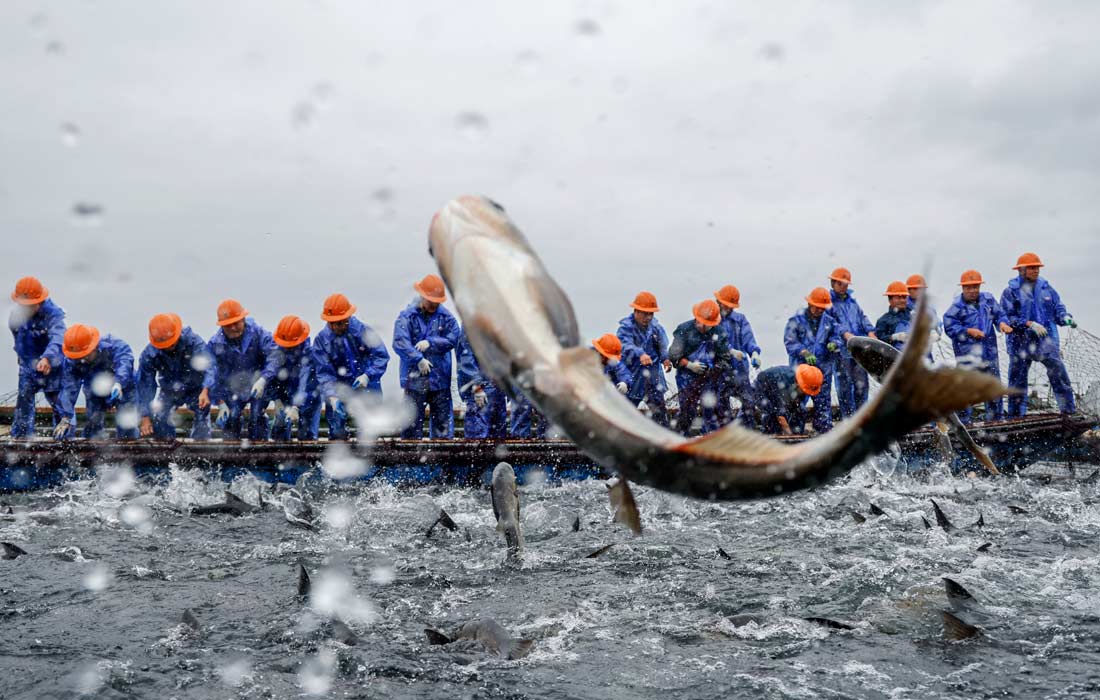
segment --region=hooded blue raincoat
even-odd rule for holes
[[[830,289],[833,306],[827,313],[837,320],[839,340],[834,373],[836,380],[838,402],[842,418],[850,417],[867,401],[869,386],[869,375],[852,357],[848,351],[843,337],[845,333],[851,333],[856,336],[866,336],[875,329],[849,289],[843,297]]]
[[[64,311],[50,299],[45,299],[33,315],[27,316],[28,307],[20,306],[14,309],[9,319],[9,326],[14,338],[14,347],[18,360],[18,392],[10,437],[17,438],[33,437],[34,433],[35,409],[35,398],[38,392],[43,392],[53,412],[53,423],[55,427],[63,419],[65,410],[62,366],[64,358],[62,351],[63,338],[66,329]],[[47,359],[52,367],[49,375],[37,372],[36,365],[41,358]]]
[[[994,295],[982,291],[974,303],[967,303],[960,294],[944,315],[943,327],[952,344],[955,357],[960,366],[969,366],[1000,378],[999,357],[997,334],[1000,322],[1007,323],[1007,319]],[[1001,420],[1004,412],[1003,398],[986,403],[986,420]],[[967,423],[971,420],[972,410],[968,408],[959,412],[960,419]],[[976,329],[985,334],[983,339],[974,339],[966,332],[970,329]]]
[[[479,364],[466,336],[462,334],[456,349],[458,385],[461,398],[465,401],[466,409],[464,421],[464,437],[471,439],[501,439],[507,436],[507,395],[481,372]],[[485,393],[487,401],[485,406],[479,408],[474,396],[474,388],[480,386]]]
[[[207,343],[208,350],[215,360],[216,373],[214,386],[209,394],[214,405],[224,401],[230,410],[226,418],[219,417],[219,424],[223,424],[223,435],[229,439],[240,439],[244,408],[248,405],[250,412],[248,439],[253,440],[264,440],[268,439],[269,427],[265,411],[268,401],[266,392],[253,400],[250,395],[253,384],[261,376],[269,385],[279,369],[275,357],[276,346],[270,333],[251,318],[246,318],[244,331],[241,337],[235,340],[228,339],[223,328],[219,328]]]
[[[665,404],[667,385],[662,364],[668,357],[669,339],[664,329],[654,316],[645,328],[636,322],[633,313],[621,320],[616,334],[622,344],[622,360],[631,376],[631,386],[627,396],[632,403],[646,402],[655,421],[667,427],[669,422]],[[640,360],[643,355],[648,355],[652,361],[652,365],[642,366]]]
[[[804,308],[789,319],[784,332],[784,344],[788,354],[789,365],[793,368],[805,361],[802,355],[803,349],[816,357],[816,365],[823,373],[822,391],[814,398],[813,424],[815,430],[822,433],[832,429],[831,401],[831,383],[839,353],[828,350],[828,344],[832,343],[838,348],[844,344],[837,318],[826,311],[816,321],[809,313],[808,308]]]
[[[1026,395],[1031,362],[1037,361],[1044,365],[1053,391],[1063,413],[1073,413],[1076,409],[1071,383],[1061,356],[1058,328],[1067,324],[1072,317],[1062,302],[1059,295],[1046,279],[1039,277],[1034,284],[1026,283],[1022,274],[1008,282],[1000,301],[1001,308],[1014,332],[1006,336],[1006,346],[1009,357],[1008,383],[1011,387],[1021,390],[1021,394],[1010,396],[1008,400],[1009,417],[1026,415]],[[1046,338],[1041,338],[1027,326],[1030,320],[1041,325],[1047,330]]]
[[[70,420],[75,424],[75,404],[82,390],[86,405],[86,421],[83,431],[84,438],[97,438],[103,435],[105,411],[112,408],[116,409],[116,433],[119,438],[137,438],[137,401],[133,351],[130,346],[122,340],[108,334],[101,337],[94,353],[77,361],[65,357],[63,370],[64,392]],[[110,397],[110,387],[117,382],[122,390],[121,398],[114,402]],[[97,394],[96,389],[108,388],[106,395]],[[131,423],[123,427],[120,423]]]
[[[389,354],[382,339],[371,327],[353,316],[348,319],[348,327],[345,333],[338,335],[327,325],[317,335],[313,343],[313,358],[322,399],[325,403],[325,413],[329,426],[329,437],[343,440],[346,436],[346,409],[340,402],[340,391],[351,392],[353,382],[364,373],[368,379],[367,386],[362,391],[381,399],[381,381],[389,362]],[[333,408],[331,399],[337,399],[337,408]]]
[[[152,418],[155,436],[159,438],[175,438],[175,427],[171,420],[176,408],[187,405],[195,412],[191,438],[207,440],[210,436],[209,406],[200,410],[197,404],[199,395],[204,388],[212,391],[215,384],[217,370],[215,362],[202,338],[188,327],[184,327],[176,344],[171,349],[161,350],[149,344],[142,353],[138,363],[137,386],[138,407],[140,416]]]

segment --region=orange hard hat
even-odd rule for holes
[[[630,305],[634,309],[642,312],[655,313],[661,309],[659,309],[655,295],[647,291],[641,291],[636,296],[634,300]]]
[[[1017,270],[1028,267],[1043,267],[1044,265],[1038,255],[1034,253],[1028,252],[1018,257],[1017,264],[1012,268]]]
[[[621,360],[621,353],[622,349],[621,342],[614,334],[606,333],[599,338],[592,341],[592,345],[601,355],[610,360],[618,361]]]
[[[355,312],[357,307],[350,302],[345,295],[339,293],[335,293],[326,298],[321,316],[322,320],[329,322],[338,322],[350,318]]]
[[[287,315],[280,320],[273,335],[274,342],[281,347],[286,348],[291,348],[296,347],[306,341],[310,334],[310,327],[305,321],[294,315]]]
[[[847,268],[839,267],[834,269],[830,276],[830,280],[842,282],[850,284],[851,282],[851,273]]]
[[[824,380],[823,373],[818,367],[805,364],[801,364],[796,367],[795,374],[796,382],[804,394],[811,396],[817,396],[821,391]]]
[[[738,288],[732,285],[726,285],[714,293],[719,303],[731,309],[735,309],[739,307],[740,294]]]
[[[960,286],[979,285],[984,284],[981,274],[975,270],[967,270],[962,273],[960,280]]]
[[[11,296],[12,300],[21,305],[32,305],[39,304],[45,301],[49,296],[48,291],[36,277],[28,276],[18,280]]]
[[[232,325],[244,319],[249,313],[241,304],[240,302],[234,299],[226,299],[220,303],[217,309],[217,325],[222,327]]]
[[[717,326],[721,321],[721,314],[717,303],[714,300],[708,299],[695,304],[692,308],[692,312],[696,321],[702,325],[709,327]]]
[[[922,275],[914,274],[908,277],[905,284],[907,289],[923,289],[928,287],[925,279]]]
[[[413,285],[414,289],[425,299],[430,302],[437,303],[443,303],[446,299],[445,288],[442,280],[439,276],[432,274],[428,274],[421,280]]]
[[[831,297],[828,290],[822,287],[819,287],[812,290],[810,294],[804,299],[812,306],[823,309],[830,309],[832,305]]]
[[[900,281],[892,281],[888,286],[883,296],[908,296],[908,290],[906,284]]]
[[[97,328],[82,324],[75,324],[67,329],[63,337],[63,352],[66,357],[73,360],[79,360],[89,355],[97,348],[100,338],[100,333]]]
[[[154,316],[149,323],[149,339],[154,348],[165,349],[172,347],[179,340],[182,330],[182,323],[180,317],[173,313],[162,313]]]

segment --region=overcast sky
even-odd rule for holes
[[[1044,271],[1085,328],[1100,329],[1096,268],[1100,255],[1100,3],[1077,2],[779,3],[269,2],[6,2],[0,3],[0,237],[0,279],[9,289],[22,274],[39,275],[72,322],[92,323],[143,349],[150,315],[174,310],[204,338],[213,333],[217,302],[235,296],[270,330],[284,313],[300,314],[318,331],[323,297],[342,290],[389,343],[395,316],[412,297],[411,282],[436,268],[426,252],[426,228],[434,210],[459,193],[485,193],[504,204],[572,299],[586,338],[614,329],[638,289],[656,293],[666,328],[690,317],[690,306],[727,282],[736,284],[768,363],[783,363],[782,325],[836,265],[851,267],[856,295],[873,321],[887,308],[882,293],[888,282],[927,269],[939,310],[949,305],[962,269],[978,268],[998,297],[1020,252],[1034,250],[1048,263]],[[11,356],[0,392],[15,388],[15,360]],[[385,385],[396,389],[395,363]]]

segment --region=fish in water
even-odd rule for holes
[[[921,518],[924,528],[924,529],[928,530],[932,529],[932,526],[928,520],[922,515]]]
[[[719,545],[717,548],[717,555],[723,559],[728,560],[732,560],[732,556],[727,552]]]
[[[609,498],[613,514],[613,521],[624,525],[636,535],[641,534],[642,530],[639,511],[636,501],[627,481],[621,478],[614,477],[607,484]]]
[[[514,470],[507,462],[501,462],[494,468],[491,484],[491,496],[493,511],[497,521],[497,530],[502,532],[506,540],[509,556],[514,557],[522,551],[524,544],[520,521],[520,500]]]
[[[870,513],[877,517],[886,515],[886,512],[884,511],[874,503],[870,503]]]
[[[1028,515],[1029,511],[1026,509],[1017,505],[1009,504],[1008,507],[1009,511],[1015,514]]]
[[[855,511],[851,511],[851,515],[854,521],[858,524],[862,524],[866,522],[866,517],[859,513]]]
[[[944,638],[949,641],[960,641],[972,638],[980,635],[982,630],[964,621],[952,613],[945,610],[942,613]]]
[[[519,659],[528,655],[535,644],[534,640],[515,638],[494,620],[480,620],[464,624],[450,636],[431,628],[425,629],[425,633],[431,645],[446,645],[462,640],[468,640],[478,643],[490,652],[507,659]]]
[[[297,598],[303,600],[309,597],[311,590],[311,580],[306,569],[302,563],[299,563],[298,568]]]
[[[854,335],[847,343],[848,350],[861,367],[879,382],[883,382],[887,374],[902,353],[891,345],[875,338]],[[999,471],[985,451],[978,445],[954,412],[943,416],[943,421],[938,422],[935,431],[942,450],[946,452],[945,457],[949,458],[954,454],[947,433],[952,434],[991,474],[998,475]]]
[[[88,561],[85,557],[83,552],[78,546],[67,546],[60,549],[51,551],[50,553],[61,560],[73,562],[84,562]]]
[[[957,582],[950,578],[946,577],[942,577],[947,598],[953,608],[968,607],[974,602],[974,597],[967,589]]]
[[[18,546],[8,542],[0,542],[0,559],[5,560],[13,560],[22,555],[27,555],[28,553]]]
[[[608,551],[615,546],[615,543],[611,543],[600,548],[586,555],[585,558],[592,559],[597,558]]]
[[[282,503],[285,519],[294,526],[316,532],[315,521],[315,515],[311,505],[302,492],[296,487],[285,491],[282,496]]]
[[[446,204],[431,220],[428,246],[452,295],[481,370],[513,396],[521,393],[595,461],[630,481],[693,497],[723,500],[763,498],[817,486],[845,473],[910,430],[969,405],[1005,395],[1008,390],[992,375],[959,369],[926,367],[922,354],[931,328],[923,296],[905,350],[884,379],[882,389],[854,416],[823,436],[788,445],[735,424],[701,437],[686,438],[644,417],[607,379],[596,353],[581,344],[576,318],[569,299],[547,271],[539,257],[499,204],[480,196],[462,196]]]
[[[457,531],[458,527],[457,525],[445,510],[441,508],[440,510],[440,514],[427,531],[425,536],[430,538],[436,526],[442,526],[452,532]]]
[[[575,517],[575,518],[572,524],[572,532],[576,532],[580,531],[581,527],[581,520],[579,515]]]
[[[196,634],[201,633],[202,629],[201,625],[190,608],[187,608],[183,613],[181,619],[181,623],[192,633]]]
[[[978,546],[976,551],[981,552],[985,552],[989,550],[992,545],[992,542],[986,542],[979,546]]]
[[[256,512],[259,508],[248,503],[242,499],[228,491],[225,491],[225,501],[220,504],[196,507],[191,509],[191,515],[203,516],[210,515],[226,514],[237,517],[249,514]]]
[[[947,517],[942,510],[934,500],[930,499],[933,507],[937,525],[941,527],[944,531],[949,532],[954,529]]]

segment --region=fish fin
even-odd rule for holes
[[[580,531],[581,527],[581,521],[579,515],[575,517],[575,518],[572,524],[572,532],[576,532]]]
[[[181,617],[181,623],[197,632],[201,630],[201,625],[190,608],[186,608]]]
[[[851,515],[854,521],[858,524],[862,524],[866,522],[866,517],[859,513],[855,511],[851,511]]]
[[[14,513],[13,508],[9,505],[6,510],[6,514],[9,515],[14,515]]]
[[[732,556],[727,552],[720,546],[718,546],[716,551],[717,555],[723,559],[728,560],[732,560]]]
[[[527,283],[533,297],[539,301],[555,335],[562,346],[566,348],[572,348],[580,345],[580,335],[575,313],[568,297],[556,282],[548,275],[539,275],[527,277]]]
[[[933,507],[937,525],[946,531],[950,531],[954,528],[942,510],[934,500],[930,499]]]
[[[969,432],[956,415],[952,414],[947,419],[950,427],[954,435],[960,442],[989,473],[993,475],[1000,475],[999,470],[992,461],[988,453],[978,445]]]
[[[14,544],[7,542],[2,542],[0,546],[4,550],[5,558],[14,559],[19,556],[28,554],[26,551]]]
[[[267,511],[267,505],[263,497],[262,485],[257,484],[257,494],[259,507],[261,511]]]
[[[311,590],[311,580],[303,564],[299,562],[299,566],[297,592],[297,596],[302,599],[309,597]]]
[[[434,645],[444,645],[452,643],[454,640],[439,631],[429,628],[425,628],[424,631],[427,637],[429,644]]]
[[[1091,484],[1096,483],[1100,480],[1100,469],[1096,469],[1088,476],[1081,480],[1081,483],[1087,484]],[[9,506],[8,512],[11,513],[11,509]]]
[[[467,543],[471,543],[472,541],[472,537],[469,529],[467,527],[465,530],[465,539]]]
[[[992,544],[991,542],[987,542],[977,547],[978,552],[984,552],[988,551]]]
[[[508,659],[513,660],[521,659],[528,655],[532,649],[535,643],[535,640],[527,639],[520,639],[514,641],[507,656]]]
[[[1025,515],[1030,514],[1028,510],[1017,505],[1009,504],[1008,507],[1009,511],[1015,514]]]
[[[967,623],[946,610],[941,612],[943,621],[943,630],[944,638],[950,641],[960,641],[972,638],[981,634],[981,629]]]
[[[855,630],[854,626],[827,618],[819,617],[806,617],[802,619],[811,623],[820,625],[830,629],[845,630]]]
[[[870,513],[877,517],[886,515],[886,512],[884,511],[874,503],[870,503]]]
[[[949,600],[953,603],[963,601],[968,601],[974,599],[973,595],[964,587],[960,584],[952,579],[947,577],[942,577],[946,594]]]
[[[359,640],[358,636],[341,620],[333,620],[332,627],[332,638],[349,646],[354,646],[358,644]]]
[[[979,528],[984,527],[985,523],[984,519],[984,515],[979,511],[979,515],[978,520],[974,523],[974,527],[978,527]]]
[[[613,521],[625,525],[636,535],[640,535],[642,531],[640,516],[637,504],[628,482],[625,478],[620,478],[611,488],[609,492],[609,498],[613,511]]]
[[[453,532],[458,530],[458,526],[444,509],[440,509],[440,514],[437,522]]]
[[[586,555],[584,558],[594,559],[605,553],[613,547],[615,546],[615,543],[611,543],[600,548]]]

